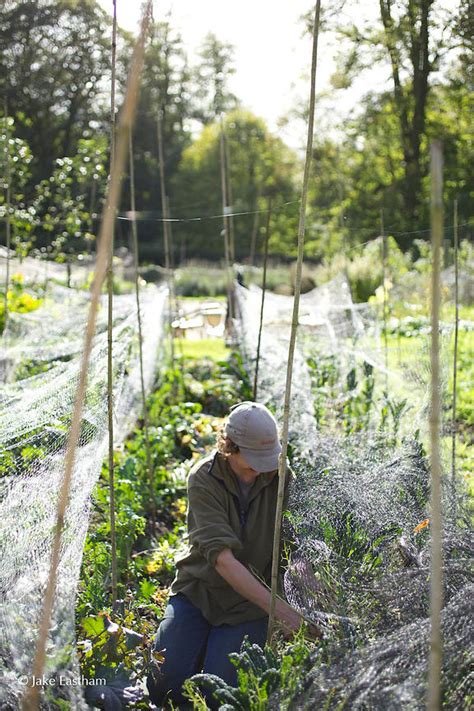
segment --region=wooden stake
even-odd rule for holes
[[[230,324],[230,328],[232,328],[233,312],[233,295],[231,267],[230,242],[229,233],[228,202],[226,172],[225,147],[224,129],[222,116],[221,118],[220,146],[221,189],[222,191],[223,217],[224,245],[227,280],[228,302],[228,312]]]
[[[81,366],[69,433],[65,458],[65,470],[59,493],[51,556],[50,568],[45,592],[32,673],[33,679],[39,679],[43,676],[46,654],[46,646],[54,601],[61,548],[61,540],[65,522],[65,515],[69,497],[76,452],[80,431],[84,398],[86,392],[88,368],[95,330],[97,313],[109,258],[115,214],[119,202],[122,178],[126,165],[128,135],[134,121],[140,77],[142,71],[145,41],[147,36],[152,0],[148,0],[139,35],[133,55],[118,130],[117,143],[113,168],[108,185],[106,203],[103,211],[98,246],[95,276],[91,292],[91,298],[83,348]],[[22,704],[22,711],[37,711],[39,704],[39,685],[34,685],[27,688]]]
[[[93,216],[95,207],[97,187],[97,180],[93,178],[91,189],[89,211],[89,223],[90,231],[91,235],[95,234],[94,225],[94,220]],[[88,252],[90,253],[92,250],[92,239],[88,244]]]
[[[317,0],[315,7],[312,56],[310,100],[309,107],[308,130],[302,194],[300,206],[298,238],[298,250],[292,320],[287,368],[282,433],[282,450],[280,454],[278,471],[279,481],[274,534],[272,561],[271,592],[267,640],[271,644],[273,640],[273,633],[278,577],[282,511],[284,495],[284,488],[286,476],[286,464],[288,445],[289,417],[293,364],[298,322],[304,243],[308,186],[313,150],[314,117],[315,109],[315,93],[318,41],[321,0]]]
[[[443,236],[443,159],[442,146],[439,141],[434,141],[431,146],[431,212],[432,258],[431,311],[431,401],[430,424],[431,459],[431,564],[430,579],[431,639],[429,665],[427,711],[438,711],[441,707],[441,682],[442,652],[441,613],[443,601],[443,579],[441,477],[440,446],[440,411],[439,340],[440,284],[440,261]]]
[[[169,214],[166,190],[163,143],[162,132],[162,124],[161,113],[159,112],[157,118],[157,132],[159,159],[160,185],[163,220],[163,226],[165,261],[165,267],[167,275],[169,306],[168,312],[169,316],[170,357],[172,370],[174,371],[174,346],[172,321],[173,287],[173,281],[171,265],[170,248]]]
[[[5,136],[6,180],[5,207],[6,251],[7,249],[6,260],[5,293],[4,298],[4,328],[3,332],[5,335],[7,328],[9,311],[8,310],[8,293],[10,281],[10,260],[11,238],[11,222],[10,218],[11,198],[11,167],[10,156],[8,114],[8,108],[7,99],[5,98],[4,102]]]
[[[257,345],[256,362],[254,377],[253,394],[253,400],[257,401],[258,376],[260,356],[261,340],[263,326],[264,306],[266,290],[267,263],[268,259],[268,248],[270,231],[270,227],[272,204],[272,198],[269,196],[267,208],[267,215],[265,235],[263,269],[262,292],[259,328]]]
[[[171,248],[170,253],[171,264],[170,277],[170,303],[172,306],[174,315],[179,316],[179,303],[175,283],[175,271],[174,248],[175,244],[173,236],[173,232],[171,219],[172,219],[169,197],[167,195],[166,198],[167,214],[170,221],[168,224],[169,226],[169,239]],[[175,357],[178,350],[179,356],[178,362],[180,373],[180,384],[182,390],[183,388],[183,382],[184,356],[182,340],[178,338],[176,348],[174,345],[174,337],[173,340],[173,353]]]
[[[458,346],[459,316],[459,297],[458,274],[458,202],[456,198],[454,201],[454,216],[453,223],[454,235],[454,260],[455,282],[454,296],[455,300],[455,317],[454,340],[453,369],[453,394],[452,398],[453,402],[452,409],[452,464],[451,468],[453,495],[453,502],[456,503],[456,418],[457,396],[457,368]]]
[[[339,224],[341,233],[342,241],[342,245],[344,257],[344,273],[347,283],[349,289],[349,293],[351,293],[350,281],[349,272],[349,264],[350,260],[348,255],[350,246],[346,238],[344,220],[344,211],[341,206],[339,214]],[[341,182],[339,182],[338,187],[339,199],[342,207],[343,201],[343,187]],[[331,269],[331,279],[332,277],[332,267]],[[331,258],[331,265],[333,260]]]
[[[381,231],[382,241],[382,254],[383,276],[383,318],[384,340],[384,352],[385,374],[385,388],[386,394],[388,397],[388,336],[387,332],[388,324],[388,298],[386,281],[387,283],[388,265],[388,249],[387,238],[384,227],[384,211],[382,207],[380,214]]]
[[[233,202],[231,171],[230,153],[229,142],[224,128],[225,162],[227,193],[228,200],[230,209],[232,210]],[[235,263],[235,245],[234,222],[233,217],[231,214],[228,219],[229,221],[229,255],[231,264]]]
[[[135,290],[137,313],[140,375],[142,406],[143,426],[145,438],[145,446],[150,498],[150,515],[152,528],[156,520],[156,499],[154,481],[154,471],[152,466],[151,451],[149,435],[149,425],[144,377],[143,356],[143,335],[141,313],[139,275],[139,262],[138,239],[136,216],[135,178],[134,173],[133,140],[131,128],[129,134],[129,161],[130,183],[130,207],[132,214],[132,219],[131,223],[135,278]]]
[[[259,201],[261,194],[261,184],[259,184],[257,190],[255,205],[255,211],[252,231],[251,235],[250,250],[249,261],[251,265],[254,265],[256,244],[257,240],[260,218],[259,205]]]
[[[107,394],[108,416],[108,462],[109,484],[109,510],[111,547],[112,605],[113,607],[117,599],[117,561],[116,538],[115,507],[114,456],[114,432],[113,409],[113,260],[115,225],[115,215],[114,213],[107,274],[108,314],[107,333]],[[116,120],[115,113],[116,67],[117,6],[115,0],[113,0],[112,52],[111,99],[111,152],[109,181],[114,167],[115,139]]]

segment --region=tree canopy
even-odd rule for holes
[[[369,89],[353,112],[341,119],[326,118],[330,132],[317,131],[307,226],[306,257],[317,260],[354,247],[379,234],[382,218],[402,249],[411,249],[429,224],[429,142],[440,137],[444,144],[446,201],[458,200],[460,225],[469,222],[472,204],[473,152],[470,124],[472,112],[472,3],[460,0],[458,13],[449,13],[444,0],[379,0],[377,24],[368,25],[358,20],[348,24],[342,12],[346,0],[334,0],[326,6],[325,28],[339,40],[340,53],[332,89],[334,98],[376,62],[386,67],[389,81],[383,91]],[[291,258],[295,252],[301,159],[233,94],[229,82],[235,71],[233,46],[208,33],[192,63],[182,39],[169,17],[151,24],[133,138],[137,208],[153,217],[138,223],[142,259],[162,262],[162,207],[156,124],[161,118],[166,189],[173,217],[184,221],[173,223],[176,260],[188,257],[222,258],[223,252],[220,135],[222,119],[228,168],[228,206],[236,214],[231,225],[236,258],[254,261],[259,252],[271,201],[270,252]],[[110,155],[111,19],[94,0],[5,0],[0,9],[1,164],[4,190],[0,193],[0,215],[5,215],[7,155],[10,161],[11,193],[10,215],[15,245],[21,252],[37,246],[61,259],[92,248],[105,188]],[[119,108],[134,38],[122,31],[118,32],[117,103]],[[118,222],[116,244],[129,244],[129,224]],[[130,207],[129,180],[125,179],[121,211]]]

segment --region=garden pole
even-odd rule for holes
[[[383,318],[384,340],[384,353],[385,375],[385,390],[388,398],[388,338],[387,329],[388,325],[387,312],[388,308],[387,281],[387,237],[385,233],[384,222],[384,210],[382,207],[380,213],[380,218],[382,242],[382,254],[383,276]]]
[[[257,190],[256,201],[255,203],[256,207],[253,224],[251,236],[249,261],[252,266],[254,265],[255,253],[257,239],[260,219],[260,213],[258,208],[261,195],[261,184],[259,184]]]
[[[170,262],[171,266],[170,277],[170,302],[173,306],[174,314],[179,318],[179,304],[176,289],[174,269],[175,271],[174,248],[175,244],[173,236],[172,224],[171,220],[172,218],[169,197],[166,195],[166,208],[169,221],[168,223],[169,233],[169,242],[171,247],[170,252]],[[178,349],[180,357],[178,360],[181,380],[180,379],[181,390],[183,390],[184,353],[181,339],[177,339],[176,351],[174,348],[174,338],[173,341],[173,352],[175,356]]]
[[[270,195],[268,202],[265,235],[263,269],[262,292],[261,302],[260,317],[258,337],[256,357],[256,363],[254,376],[253,395],[253,400],[256,401],[257,397],[259,364],[260,358],[261,340],[263,325],[264,306],[266,290],[267,264],[268,258],[268,251],[272,205],[272,199]]]
[[[173,283],[170,254],[170,243],[169,220],[168,205],[166,191],[163,143],[162,130],[162,119],[161,112],[159,109],[157,117],[157,131],[159,162],[160,186],[163,220],[164,249],[165,255],[165,267],[167,276],[168,294],[168,319],[170,343],[170,358],[172,371],[174,371],[174,363],[175,359],[174,352],[174,346],[172,322]]]
[[[5,284],[4,307],[4,327],[3,334],[6,333],[8,318],[8,294],[10,278],[10,258],[11,236],[10,208],[11,202],[11,170],[10,159],[8,106],[7,100],[5,97],[4,105],[5,133],[6,183],[5,206],[6,252],[6,269]]]
[[[343,187],[341,181],[338,184],[338,190],[341,207],[339,214],[339,224],[341,232],[343,252],[344,256],[344,274],[351,294],[350,286],[349,269],[349,260],[348,253],[350,246],[346,237],[345,231],[344,220],[344,211],[342,207],[343,201]],[[331,270],[331,278],[332,276],[332,268]],[[352,299],[352,293],[351,296]]]
[[[64,528],[66,510],[69,497],[77,444],[80,432],[84,398],[86,393],[88,369],[95,331],[97,313],[100,301],[102,288],[108,265],[116,210],[119,202],[122,178],[126,166],[128,134],[133,124],[137,102],[140,77],[143,65],[144,50],[153,0],[148,0],[141,26],[141,30],[134,51],[118,128],[117,143],[113,165],[107,189],[106,203],[103,211],[99,236],[95,274],[91,292],[91,298],[85,334],[81,365],[68,438],[65,459],[65,470],[60,487],[52,547],[50,568],[45,592],[32,673],[32,678],[39,679],[43,677],[46,654],[46,647],[54,600],[61,549],[61,539]],[[27,688],[22,703],[22,711],[37,711],[39,707],[39,685],[34,685]]]
[[[108,314],[107,335],[107,394],[108,416],[108,461],[109,483],[109,498],[112,580],[112,605],[115,605],[117,598],[117,563],[116,540],[115,505],[114,458],[113,386],[113,259],[115,224],[115,212],[112,216],[112,232],[110,244],[107,274]],[[115,107],[116,75],[116,48],[117,26],[117,7],[116,0],[113,0],[112,56],[111,63],[111,108],[110,112],[111,124],[111,152],[109,182],[114,168],[115,156],[115,132],[116,128]]]
[[[298,236],[298,249],[294,299],[287,367],[282,434],[282,450],[279,457],[278,477],[279,477],[272,559],[271,591],[267,640],[271,645],[273,634],[278,578],[280,545],[282,512],[286,474],[286,464],[288,445],[289,415],[294,354],[298,322],[304,243],[308,186],[313,150],[314,117],[315,109],[315,91],[319,26],[321,0],[316,0],[313,31],[313,36],[310,95],[307,140],[302,193],[300,206]]]
[[[233,309],[233,294],[231,270],[229,233],[228,203],[226,173],[225,146],[225,142],[223,120],[221,115],[220,125],[221,123],[220,138],[220,160],[221,182],[223,213],[223,222],[224,242],[225,260],[227,279],[228,305],[228,316],[232,329]]]
[[[431,465],[431,545],[430,590],[431,639],[430,646],[427,707],[429,711],[438,711],[441,707],[441,686],[440,682],[442,659],[441,614],[443,595],[441,473],[440,450],[440,413],[439,338],[440,284],[440,261],[443,236],[443,161],[442,146],[439,141],[433,141],[431,148],[431,217],[432,253],[431,314],[431,398],[430,421]]]
[[[93,178],[91,189],[90,201],[89,210],[89,222],[91,235],[93,235],[95,230],[94,229],[94,219],[93,217],[96,200],[97,186],[97,181]],[[90,254],[92,247],[92,241],[90,241],[90,248],[87,250]]]
[[[145,440],[146,459],[150,494],[150,502],[151,506],[150,513],[152,528],[153,530],[156,519],[156,501],[154,481],[154,471],[152,466],[149,433],[149,424],[146,400],[143,360],[143,335],[140,302],[138,238],[136,216],[135,176],[134,171],[133,142],[132,131],[130,127],[129,136],[129,163],[130,185],[130,207],[132,214],[131,226],[132,228],[132,242],[134,262],[135,280],[135,290],[137,314],[139,352],[140,376],[143,417],[143,425]]]
[[[456,504],[456,430],[457,382],[457,367],[458,345],[459,317],[459,304],[458,263],[458,202],[455,198],[454,203],[453,227],[454,233],[454,260],[455,282],[454,294],[455,300],[455,317],[454,340],[453,369],[453,394],[452,398],[453,402],[452,409],[452,469],[451,473],[452,477],[453,499],[454,505]]]
[[[170,267],[170,292],[172,299],[173,307],[176,314],[178,313],[178,301],[176,292],[175,277],[174,272],[175,268],[174,249],[175,245],[173,235],[171,210],[169,197],[166,194],[166,211],[168,218],[169,251]]]
[[[233,201],[231,171],[230,153],[229,142],[224,128],[225,163],[227,182],[227,193],[229,205],[232,212]],[[235,246],[234,223],[233,216],[229,215],[229,253],[231,264],[233,264],[235,260]]]

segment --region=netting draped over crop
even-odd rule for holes
[[[0,698],[15,709],[25,688],[20,677],[30,674],[37,636],[37,628],[49,567],[58,493],[64,470],[64,453],[80,369],[82,344],[89,304],[89,292],[50,284],[42,307],[28,314],[10,314],[4,339],[3,370],[5,381],[0,387],[0,537],[3,549],[0,558],[0,636],[3,679],[0,683]],[[83,549],[88,526],[91,491],[98,478],[107,448],[107,300],[103,296],[88,372],[88,381],[69,504],[64,528],[56,598],[45,673],[77,674],[74,664],[74,605]],[[115,444],[119,443],[131,429],[141,410],[141,401],[137,314],[134,293],[114,297],[113,342]],[[141,290],[145,386],[149,389],[155,376],[163,330],[166,289],[147,286]],[[75,708],[81,708],[82,698],[72,685],[60,688],[70,694]]]
[[[289,440],[292,462],[297,475],[283,527],[295,542],[283,583],[288,601],[325,630],[322,643],[312,657],[303,692],[293,700],[294,708],[357,709],[421,709],[425,707],[430,633],[429,608],[430,535],[429,530],[430,472],[426,453],[430,379],[429,330],[413,339],[413,345],[391,341],[385,353],[380,313],[368,304],[352,304],[347,284],[342,276],[302,296],[292,390]],[[450,479],[448,446],[446,440],[442,450],[445,465],[444,502],[443,700],[447,708],[468,709],[474,692],[470,670],[474,654],[468,609],[472,597],[474,544],[460,486],[454,498]],[[293,298],[266,293],[257,400],[271,406],[281,421]],[[237,315],[236,327],[249,374],[254,375],[261,291],[236,285]],[[450,327],[440,325],[443,401],[450,401],[447,393]]]

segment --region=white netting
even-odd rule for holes
[[[341,277],[302,296],[292,390],[290,429],[290,452],[297,477],[289,502],[290,517],[284,519],[284,528],[296,544],[283,582],[288,601],[322,626],[325,635],[316,653],[311,657],[303,693],[292,700],[292,708],[418,709],[425,708],[429,629],[429,518],[430,472],[426,455],[430,376],[429,329],[399,343],[393,336],[385,350],[381,313],[372,306],[351,304],[349,288]],[[445,441],[443,489],[444,519],[444,599],[443,622],[444,652],[442,685],[444,707],[467,710],[472,700],[472,677],[468,669],[474,656],[466,611],[471,591],[474,548],[462,487],[451,482]],[[281,418],[293,298],[266,294],[257,399],[271,406]],[[250,377],[254,374],[261,292],[236,285],[237,331]],[[448,383],[450,326],[441,325],[442,402],[449,402]],[[279,698],[274,697],[269,706],[278,708]]]
[[[50,281],[54,280],[65,283],[69,279],[71,285],[74,286],[82,285],[87,278],[89,271],[94,270],[94,265],[93,260],[89,257],[85,259],[81,262],[77,262],[68,266],[64,263],[61,264],[47,259],[41,259],[33,257],[18,257],[13,250],[8,251],[5,246],[0,246],[0,278],[4,284],[8,253],[10,255],[9,264],[9,269],[10,275],[21,274],[25,283],[45,286],[47,288]]]
[[[0,612],[1,668],[0,697],[6,708],[16,709],[25,687],[21,677],[30,674],[37,636],[37,628],[49,566],[58,492],[63,474],[66,442],[81,363],[81,351],[88,309],[88,293],[55,286],[50,288],[43,306],[28,315],[11,314],[5,340],[8,380],[0,388],[0,539],[3,545],[0,560],[1,605]],[[56,674],[78,676],[75,659],[74,611],[76,591],[89,516],[90,497],[107,451],[107,368],[106,297],[102,298],[88,374],[88,382],[69,504],[64,528],[56,598],[48,650],[46,678]],[[113,317],[114,417],[114,440],[117,445],[131,429],[141,410],[140,372],[138,354],[138,331],[135,294],[115,296]],[[141,303],[145,383],[147,390],[151,387],[159,360],[167,291],[150,286],[141,289]],[[76,708],[83,708],[82,691],[72,684],[62,684],[54,689],[55,694],[64,696]]]

